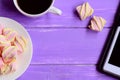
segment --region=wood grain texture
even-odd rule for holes
[[[110,2],[109,0],[105,0],[104,2],[103,0],[99,0],[98,2],[97,0],[68,0],[66,1],[66,0],[63,0],[61,1],[61,0],[55,0],[55,4],[54,4],[57,7],[63,10],[66,12],[70,10],[71,11],[71,9],[74,9],[74,7],[76,7],[77,5],[80,5],[83,4],[84,2],[89,2],[91,6],[96,10],[111,10],[111,9],[116,9],[117,5],[115,5],[119,3],[119,0],[111,0]],[[66,4],[62,4],[62,3],[66,3]],[[68,9],[70,9],[68,10]],[[60,3],[61,3],[61,4]],[[61,4],[62,4],[62,5]]]
[[[104,45],[106,38],[110,29],[105,28],[102,32],[95,32],[88,29],[82,28],[84,29],[75,28],[77,29],[73,28],[75,29],[30,29],[28,30],[32,39],[34,48],[34,50],[32,62],[34,64],[96,64],[97,61]]]
[[[34,18],[29,18],[24,16],[17,11],[12,1],[14,0],[0,0],[0,16],[8,17],[13,19],[19,22],[27,28],[44,27],[87,27],[88,24],[90,19],[92,18],[90,17],[88,18],[84,21],[80,21],[80,20],[77,14],[76,13],[76,9],[75,11],[76,6],[77,6],[83,3],[84,2],[88,1],[95,10],[93,15],[100,16],[101,16],[107,20],[107,25],[106,23],[105,27],[111,27],[111,25],[113,22],[114,15],[116,11],[116,7],[118,6],[119,0],[110,0],[112,1],[106,0],[105,1],[101,0],[98,1],[94,0],[90,1],[92,0],[56,0],[55,2],[55,6],[56,6],[62,10],[63,12],[64,13],[60,16],[52,14],[49,13],[41,17],[36,18],[32,19]],[[58,4],[60,3],[67,3],[65,4]]]
[[[28,69],[23,75],[22,77],[18,78],[18,80],[117,80],[115,79],[107,76],[98,72],[97,71],[95,65],[38,65],[40,66],[36,65],[31,65]]]
[[[17,21],[23,25],[28,31],[29,32],[32,39],[33,43],[34,50],[33,57],[30,67],[28,69],[18,80],[116,80],[112,78],[98,72],[97,72],[95,64],[99,58],[99,54],[100,55],[106,39],[111,26],[113,22],[114,16],[115,13],[119,2],[119,0],[67,0],[55,0],[55,2],[54,6],[60,8],[63,12],[64,13],[60,16],[48,13],[41,17],[35,18],[29,18],[24,16],[17,11],[13,3],[13,0],[0,0],[0,16],[5,17],[11,18]],[[89,2],[92,7],[93,7],[95,11],[93,15],[100,16],[101,16],[107,20],[107,23],[103,31],[98,33],[87,29],[87,26],[91,17],[88,18],[84,21],[80,21],[80,20],[75,10],[76,6],[77,6],[83,3],[84,2]],[[67,65],[70,64],[72,65]],[[78,64],[80,65],[75,65]]]

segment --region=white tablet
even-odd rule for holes
[[[120,77],[120,27],[118,27],[113,38],[113,39],[112,43],[108,52],[107,59],[106,57],[105,64],[103,66],[103,70],[106,72],[108,72],[112,74],[116,75]]]

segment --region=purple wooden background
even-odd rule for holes
[[[33,42],[34,49],[33,58],[30,66],[27,70],[18,80],[84,80],[116,80],[109,76],[103,75],[105,74],[99,73],[96,69],[96,64],[98,60],[102,50],[104,44],[108,34],[110,30],[110,28],[113,22],[114,17],[119,1],[120,0],[56,0],[54,5],[59,8],[63,11],[63,14],[60,16],[52,14],[49,13],[41,17],[35,18],[29,18],[24,16],[19,13],[13,5],[13,4],[12,0],[0,0],[0,16],[8,17],[13,19],[21,23],[28,31],[29,32]],[[90,19],[91,18],[89,18],[84,21],[80,21],[75,11],[75,7],[82,3],[88,1],[94,9],[95,10],[94,15],[101,16],[105,18],[107,20],[107,24],[105,26],[104,30],[101,32],[95,32],[88,29],[87,30],[87,25]]]

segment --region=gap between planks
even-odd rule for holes
[[[26,27],[28,28],[24,27],[28,30],[32,30],[30,29],[34,30],[43,29],[90,29],[87,27]],[[102,29],[111,29],[113,27],[105,27]]]
[[[46,65],[57,66],[55,65],[59,66],[63,66],[61,65],[68,66],[96,66],[96,64],[30,64],[30,66],[43,66],[41,65],[46,66]]]

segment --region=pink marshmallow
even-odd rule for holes
[[[3,25],[0,24],[0,34],[4,33],[3,32],[3,28],[4,29]]]
[[[4,66],[4,63],[1,57],[0,58],[0,68]]]
[[[6,63],[10,63],[14,60],[16,59],[17,51],[16,47],[14,46],[10,46],[8,47],[3,49],[2,56],[4,62]]]

